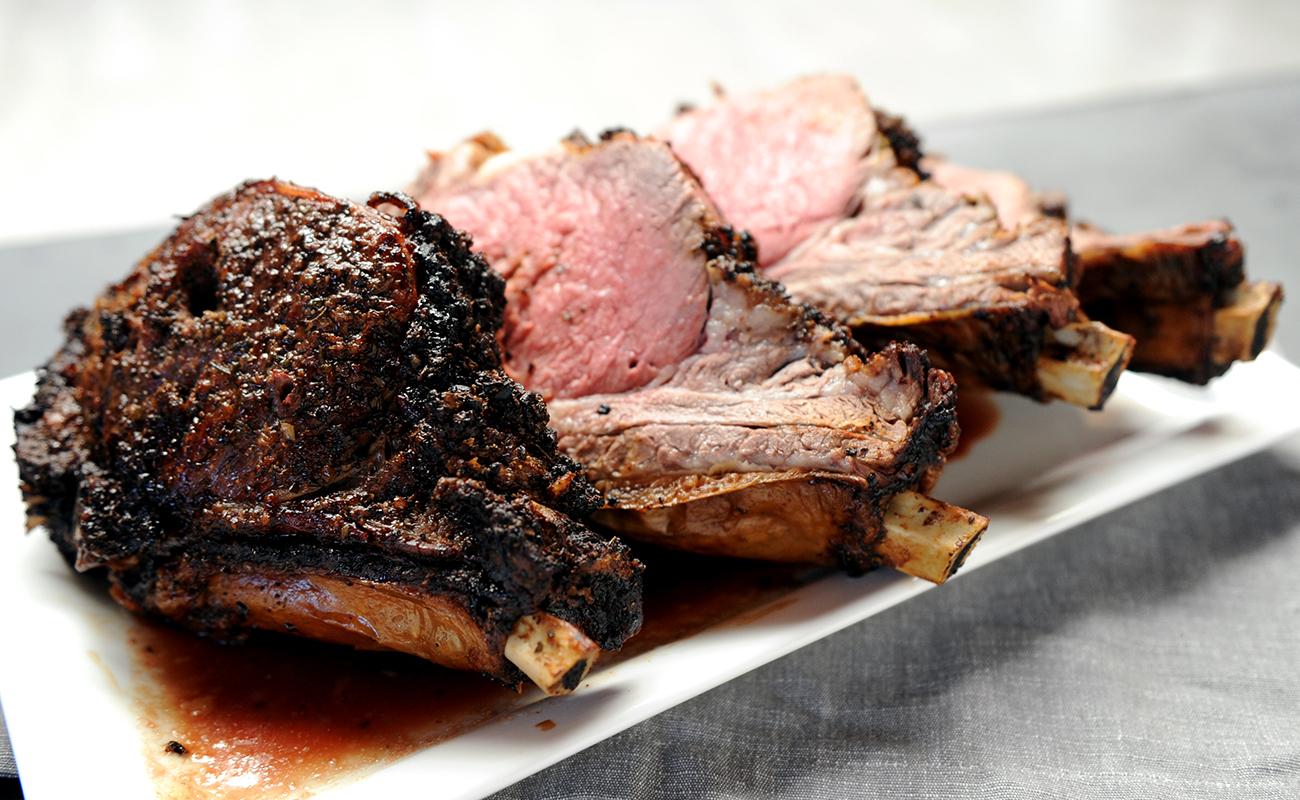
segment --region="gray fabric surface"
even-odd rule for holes
[[[1300,796],[1300,592],[1294,575],[1300,556],[1300,460],[1300,441],[1138,503],[958,580],[644,723],[502,793],[498,797],[851,797],[1290,798]],[[1015,169],[1041,187],[1069,189],[1076,212],[1099,223],[1131,229],[1225,214],[1235,220],[1247,242],[1250,274],[1299,284],[1300,268],[1300,78],[1277,82],[924,127],[930,148],[971,164]],[[22,371],[45,358],[57,343],[57,321],[69,306],[118,276],[161,235],[149,232],[0,251],[0,276],[11,289],[0,298],[0,374]],[[1284,307],[1278,340],[1290,354],[1300,353],[1300,302]],[[0,775],[13,774],[7,739],[0,734]],[[12,782],[0,782],[0,797],[16,791]]]

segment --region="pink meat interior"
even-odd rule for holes
[[[865,176],[863,158],[873,145],[876,133],[875,119],[854,80],[844,76],[820,76],[799,80],[772,92],[736,97],[678,115],[664,132],[674,151],[697,174],[727,221],[750,232],[759,244],[760,265],[773,264],[822,224],[847,215]]]
[[[489,161],[471,181],[449,189],[435,189],[419,200],[474,237],[475,247],[507,280],[507,310],[502,340],[510,373],[548,399],[621,392],[648,383],[665,367],[679,362],[699,347],[708,309],[709,293],[700,239],[701,217],[713,215],[705,199],[692,193],[693,182],[680,180],[681,166],[663,144],[643,142],[614,142],[575,154],[561,152],[520,161],[508,154]]]

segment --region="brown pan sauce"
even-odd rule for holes
[[[962,458],[969,453],[976,443],[991,434],[997,427],[1000,417],[1000,413],[991,390],[976,388],[960,390],[957,394],[957,413],[960,430],[960,439],[957,447],[949,457],[949,461]]]
[[[307,796],[339,781],[371,771],[439,741],[449,739],[521,706],[529,698],[476,674],[452,671],[404,654],[360,651],[283,636],[261,635],[239,644],[222,644],[153,623],[135,621],[129,641],[140,676],[135,692],[150,760],[161,797],[252,799]],[[621,651],[602,658],[606,666],[691,635],[725,620],[744,625],[762,618],[765,605],[825,572],[792,565],[734,562],[654,551],[642,555],[648,563],[644,628]],[[542,720],[537,729],[550,731],[556,723]]]

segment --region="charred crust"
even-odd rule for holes
[[[1106,400],[1113,392],[1122,374],[1127,366],[1127,363],[1120,359],[1113,364],[1103,381],[1098,396],[1100,398],[1098,402],[1089,407],[1092,410],[1099,410],[1103,408]]]
[[[1036,194],[1036,204],[1039,212],[1046,217],[1062,220],[1067,220],[1069,213],[1069,204],[1068,197],[1063,193],[1055,191],[1049,191]]]
[[[605,647],[616,647],[640,626],[640,566],[621,543],[600,537],[579,522],[603,500],[574,461],[558,453],[543,401],[505,376],[495,336],[504,312],[504,281],[471,251],[470,239],[402,194],[376,193],[369,203],[402,209],[395,217],[288,184],[249,182],[197,212],[88,309],[69,315],[62,348],[39,371],[34,401],[15,412],[16,454],[30,521],[43,524],[70,564],[107,570],[117,600],[198,630],[238,637],[243,619],[238,607],[206,606],[203,588],[211,574],[253,566],[271,573],[320,574],[388,582],[457,597],[490,635],[503,640],[518,616],[543,608],[573,620]],[[502,678],[520,678],[503,665]]]
[[[1153,239],[1132,247],[1102,247],[1080,254],[1083,275],[1079,285],[1079,296],[1090,316],[1095,316],[1088,305],[1100,301],[1147,303],[1158,302],[1187,302],[1209,295],[1220,305],[1232,290],[1244,281],[1244,249],[1239,238],[1231,230],[1216,233],[1197,243],[1176,242]]]
[[[1128,369],[1168,376],[1188,383],[1203,384],[1225,373],[1232,363],[1217,363],[1213,355],[1213,332],[1209,329],[1214,309],[1224,306],[1245,277],[1243,245],[1230,226],[1194,242],[1164,240],[1157,236],[1129,247],[1099,247],[1080,254],[1083,268],[1078,293],[1087,316],[1135,336],[1138,344]],[[1178,333],[1179,351],[1182,355],[1176,358],[1144,347],[1144,342],[1169,336],[1155,309],[1172,307],[1186,309],[1189,321],[1195,314],[1203,320],[1201,330]],[[1256,354],[1267,342],[1267,318],[1256,331],[1251,350]]]
[[[1267,345],[1269,341],[1269,334],[1272,321],[1269,314],[1262,314],[1256,322],[1252,337],[1250,348],[1250,358],[1257,358]]]
[[[781,283],[764,277],[757,268],[757,247],[747,230],[738,232],[728,225],[718,225],[707,229],[701,247],[709,262],[709,267],[718,270],[724,279],[730,282],[743,281],[748,289],[772,307],[789,309],[794,316],[793,325],[806,338],[822,337],[845,353],[866,357],[867,351],[858,344],[849,328],[834,317],[811,305],[795,301]]]
[[[567,691],[571,691],[575,690],[585,674],[587,670],[587,662],[585,658],[576,663],[565,673],[560,682],[562,687]]]
[[[1244,250],[1239,239],[1226,233],[1221,233],[1212,238],[1205,246],[1197,251],[1196,255],[1201,268],[1198,272],[1202,277],[1201,287],[1215,296],[1217,305],[1223,305],[1228,294],[1245,280],[1244,261]]]
[[[737,273],[751,273],[756,272],[757,246],[749,231],[737,231],[729,225],[717,225],[706,229],[701,248],[708,260],[726,259],[731,263],[730,271]]]
[[[1197,385],[1204,385],[1227,372],[1232,363],[1218,363],[1208,358],[1190,367],[1178,367],[1142,359],[1139,350],[1134,356],[1129,366],[1129,370],[1161,375],[1186,383]]]
[[[851,576],[860,576],[879,567],[881,563],[875,550],[884,533],[881,499],[873,476],[870,486],[866,488],[852,488],[850,492],[851,501],[846,512],[846,522],[839,532],[840,539],[832,547],[832,554],[837,565]]]
[[[1062,257],[1061,273],[1063,277],[1062,281],[1056,285],[1059,288],[1074,292],[1078,287],[1083,275],[1080,258],[1073,248],[1068,233],[1065,238],[1064,251]]]
[[[877,108],[874,112],[878,130],[884,135],[894,153],[898,165],[913,171],[923,179],[928,177],[919,164],[923,156],[920,136],[909,126],[903,117],[890,114]]]
[[[884,509],[890,498],[901,491],[915,489],[926,491],[934,476],[957,445],[959,432],[956,410],[956,384],[948,373],[931,367],[925,351],[908,343],[889,343],[880,352],[880,356],[896,363],[903,379],[919,382],[924,400],[916,410],[907,445],[899,454],[893,473],[887,481],[871,474],[865,486],[851,489],[852,504],[833,554],[838,565],[851,575],[862,574],[881,565],[875,550],[884,534],[883,519]]]
[[[370,208],[377,209],[384,205],[389,204],[397,206],[406,212],[411,212],[417,209],[418,205],[409,195],[399,192],[373,192],[366,203]]]
[[[1050,315],[1042,308],[1009,306],[983,309],[961,318],[939,320],[904,329],[907,339],[926,350],[937,366],[957,376],[958,380],[982,384],[994,389],[1019,393],[1040,400],[1046,399],[1038,379],[1036,366],[1051,325]],[[855,337],[865,349],[877,349],[885,346],[903,331],[892,326],[876,325],[858,325],[852,329]]]
[[[621,138],[629,137],[636,138],[635,132],[624,126],[614,126],[605,129],[599,135],[599,141],[606,142]]]

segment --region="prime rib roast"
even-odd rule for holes
[[[1079,293],[1087,313],[1138,338],[1132,368],[1202,384],[1224,373],[1235,361],[1251,361],[1260,354],[1271,338],[1284,295],[1279,283],[1245,281],[1242,245],[1231,224],[1218,219],[1127,235],[1114,235],[1082,223],[1072,226],[1083,272]]]
[[[841,76],[817,76],[751,95],[719,96],[707,106],[683,108],[662,133],[678,156],[690,166],[729,223],[752,232],[758,247],[758,265],[797,299],[822,309],[849,324],[857,338],[872,347],[899,337],[926,347],[939,364],[968,379],[1042,400],[1055,398],[1094,408],[1102,406],[1131,355],[1133,340],[1085,317],[1074,292],[1079,273],[1065,221],[1045,216],[1011,229],[1002,224],[993,203],[926,180],[918,167],[918,140],[901,120],[873,109],[853,79]]]
[[[503,283],[447,222],[395,194],[372,198],[399,210],[392,216],[285,182],[249,182],[203,207],[91,306],[67,317],[65,343],[40,373],[34,401],[16,413],[17,457],[31,524],[43,524],[76,570],[106,571],[112,596],[125,607],[221,638],[262,628],[362,646],[394,649],[517,684],[527,675],[549,692],[572,690],[600,649],[616,648],[641,626],[641,566],[622,545],[579,522],[599,506],[600,497],[573,461],[558,452],[541,397],[524,390],[504,372],[495,336],[503,315]]]
[[[1114,234],[1085,223],[1075,223],[1070,232],[1082,271],[1077,294],[1087,315],[1137,338],[1130,368],[1203,384],[1223,373],[1235,362],[1253,360],[1270,340],[1283,297],[1279,283],[1245,281],[1244,248],[1233,226],[1225,220],[1209,220],[1132,234]],[[1066,218],[1067,204],[1061,196],[1037,193],[1022,179],[1009,172],[977,169],[927,157],[920,164],[932,179],[956,191],[988,198],[996,207],[1005,227],[1033,225],[1045,217]]]
[[[561,449],[581,463],[609,503],[596,518],[631,537],[694,552],[836,565],[857,573],[883,564],[939,582],[952,573],[988,523],[982,517],[924,496],[957,441],[953,380],[913,344],[891,344],[869,352],[830,318],[790,300],[778,285],[756,275],[752,240],[729,226],[693,176],[664,143],[613,130],[594,143],[575,135],[548,152],[520,156],[486,133],[432,158],[410,191],[421,204],[472,235],[476,247],[505,279],[507,304],[501,338],[508,372],[546,399]]]

